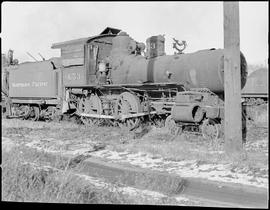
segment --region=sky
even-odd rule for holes
[[[165,35],[165,46],[166,54],[173,54],[172,43],[172,38],[186,41],[188,45],[184,52],[189,53],[204,49],[213,48],[223,48],[223,2],[181,2],[177,1],[155,2],[149,2],[2,2],[1,7],[1,26],[2,53],[6,53],[10,49],[14,50],[14,57],[19,59],[19,62],[30,61],[34,60],[26,54],[29,52],[40,61],[41,59],[38,53],[40,53],[47,59],[56,56],[60,56],[60,50],[56,49],[51,49],[52,44],[73,39],[93,36],[99,34],[107,27],[118,28],[128,33],[131,37],[137,41],[145,43],[147,38],[154,35]],[[240,24],[240,49],[244,54],[247,60],[248,64],[266,64],[268,57],[268,36],[269,32],[268,23],[268,2],[239,2]]]

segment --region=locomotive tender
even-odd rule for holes
[[[132,129],[138,126],[141,122],[146,120],[154,122],[165,119],[165,125],[173,135],[185,130],[202,133],[205,138],[217,138],[221,131],[224,115],[224,105],[223,101],[224,91],[224,61],[224,49],[201,50],[197,52],[185,54],[181,52],[166,56],[164,49],[165,40],[163,36],[153,36],[147,39],[146,44],[137,42],[126,33],[118,29],[112,28],[106,28],[100,35],[53,44],[52,49],[61,49],[61,58],[53,58],[45,61],[24,63],[13,66],[9,71],[9,96],[7,102],[9,106],[9,115],[37,120],[41,118],[51,119],[64,113],[75,114],[87,125],[99,125],[103,123],[124,125]],[[241,52],[241,86],[245,86],[247,73],[246,60]]]
[[[242,97],[247,105],[259,105],[263,103],[267,103],[268,101],[268,68],[259,68],[253,72],[247,77],[247,81],[245,86],[242,90]]]

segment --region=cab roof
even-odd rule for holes
[[[99,36],[106,35],[116,35],[122,30],[110,27],[105,28],[99,35],[98,35],[90,37],[76,39],[62,42],[52,44],[51,48],[54,49],[56,49],[64,47],[68,45],[78,44],[82,44],[86,43],[89,39],[92,39]]]

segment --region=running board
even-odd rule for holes
[[[83,117],[87,117],[98,118],[107,119],[124,120],[128,118],[139,117],[152,114],[156,114],[158,112],[154,111],[151,111],[153,112],[141,113],[131,114],[116,116],[102,115],[98,114],[94,114],[80,113],[75,113],[78,115]]]

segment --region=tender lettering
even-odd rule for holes
[[[46,87],[48,86],[48,82],[44,82],[40,81],[37,82],[33,81],[34,82],[29,83],[31,82],[19,83],[14,83],[10,84],[13,85],[11,86],[15,88],[28,87]]]
[[[48,86],[48,82],[32,82],[32,87],[43,87]]]
[[[29,83],[12,83],[12,87],[29,87],[32,85]]]

